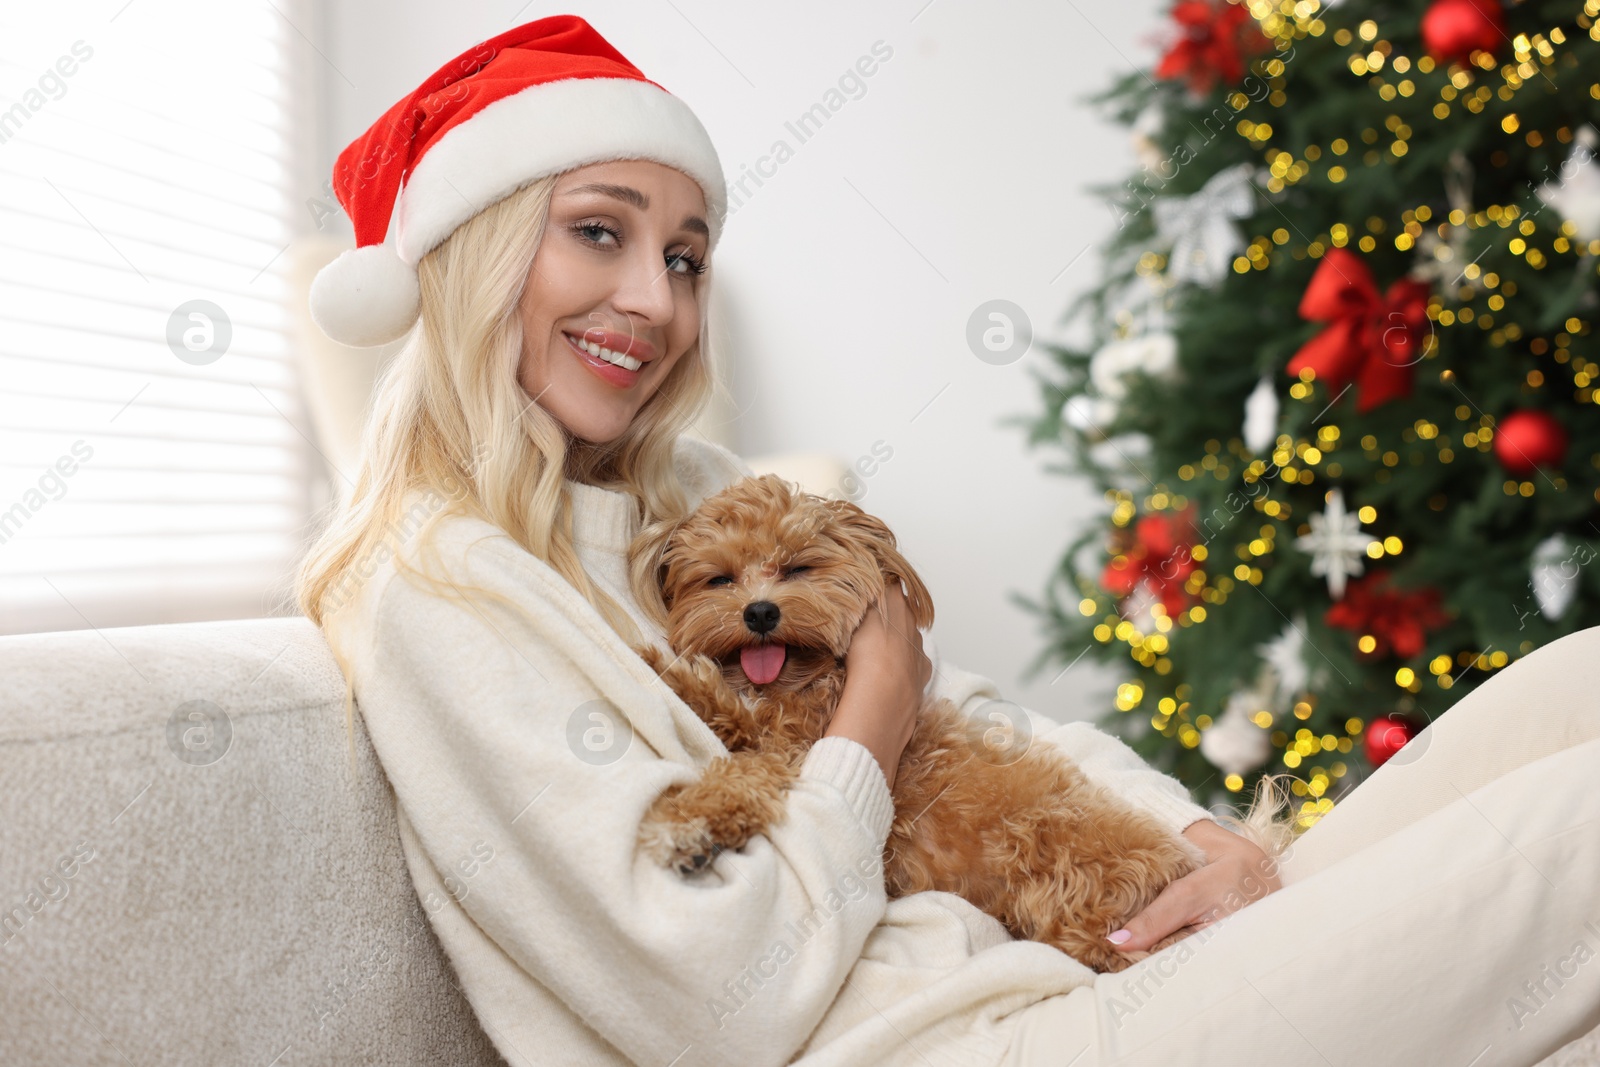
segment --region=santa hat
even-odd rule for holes
[[[719,160],[706,132],[687,105],[646,77],[580,17],[562,14],[530,22],[480,44],[444,66],[393,107],[338,156],[333,175],[333,189],[354,227],[356,246],[321,269],[310,288],[310,312],[320,328],[337,342],[360,347],[384,344],[405,334],[416,320],[420,300],[415,265],[463,222],[536,179],[592,163],[621,159],[645,159],[668,165],[695,179],[704,190],[713,249],[726,211],[726,192]]]

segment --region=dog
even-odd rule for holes
[[[657,862],[687,873],[701,869],[723,849],[736,849],[785,817],[785,795],[811,745],[823,736],[845,683],[845,656],[856,627],[890,582],[901,582],[918,631],[933,623],[932,597],[884,523],[847,500],[822,498],[770,474],[741,480],[708,497],[661,541],[655,569],[667,615],[667,639],[677,658],[645,645],[634,650],[715,733],[731,755],[714,760],[698,780],[663,791],[641,822],[638,845]],[[1143,953],[1118,952],[1105,938],[1150,904],[1164,887],[1207,863],[1200,847],[1090,781],[1062,750],[1047,743],[1015,746],[991,723],[970,719],[950,700],[926,699],[898,765],[893,788],[894,815],[884,854],[885,883],[891,899],[929,889],[957,894],[1001,922],[1014,937],[1049,943],[1097,972],[1116,972],[1194,931],[1184,928]]]

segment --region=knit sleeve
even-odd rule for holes
[[[1201,819],[1215,819],[1207,809],[1195,803],[1186,787],[1173,777],[1154,769],[1122,740],[1086,721],[1060,724],[1035,711],[1007,701],[1006,716],[1020,709],[1035,740],[1058,745],[1092,781],[1138,808],[1148,811],[1177,834]],[[986,719],[985,702],[1003,699],[993,681],[942,660],[932,639],[924,633],[924,648],[935,666],[930,685],[932,693],[952,700],[970,716]]]
[[[391,574],[351,655],[358,705],[403,814],[432,866],[465,889],[457,901],[477,931],[633,1063],[664,1063],[691,1044],[685,1063],[757,1066],[787,1063],[824,1016],[887,907],[881,857],[893,814],[885,776],[867,748],[847,738],[826,738],[811,749],[788,796],[784,821],[690,877],[659,865],[635,846],[639,824],[664,788],[699,777],[695,753],[721,751],[713,734],[555,571],[500,534],[461,550],[445,542],[436,556],[458,591],[484,590],[464,604]]]

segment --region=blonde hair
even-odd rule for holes
[[[347,679],[347,725],[354,705],[348,661],[334,641],[330,622],[357,594],[374,562],[393,557],[398,569],[443,594],[463,591],[405,565],[396,540],[427,546],[435,523],[448,513],[477,517],[491,523],[548,565],[588,600],[627,643],[638,644],[642,636],[626,611],[592,581],[582,567],[572,544],[571,501],[565,478],[629,493],[640,507],[641,531],[629,548],[631,593],[646,615],[661,625],[666,620],[653,560],[670,529],[689,512],[688,498],[673,469],[673,446],[719,387],[709,367],[706,333],[711,271],[700,277],[700,336],[618,439],[599,447],[572,436],[553,416],[531,400],[518,381],[523,336],[518,307],[548,216],[557,174],[534,182],[476,214],[419,261],[420,319],[380,379],[363,433],[361,468],[349,500],[330,503],[328,519],[296,571],[293,596],[300,610],[324,631]],[[410,491],[423,490],[429,504],[401,508]]]

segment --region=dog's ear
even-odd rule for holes
[[[670,525],[663,533],[657,557],[656,573],[658,586],[663,592],[664,601],[670,606],[671,600],[670,592],[665,588],[670,566],[675,561],[674,550],[677,546],[677,535],[685,523],[684,519]]]
[[[910,563],[898,549],[896,539],[885,523],[875,516],[868,514],[852,502],[842,499],[833,499],[828,502],[834,513],[836,521],[846,528],[864,537],[871,548],[886,579],[897,578],[902,581],[915,626],[920,630],[931,626],[935,617],[931,596],[926,586]]]
[[[668,569],[667,563],[663,561],[656,566],[656,586],[660,591],[664,604],[670,608],[673,599],[666,585]]]

